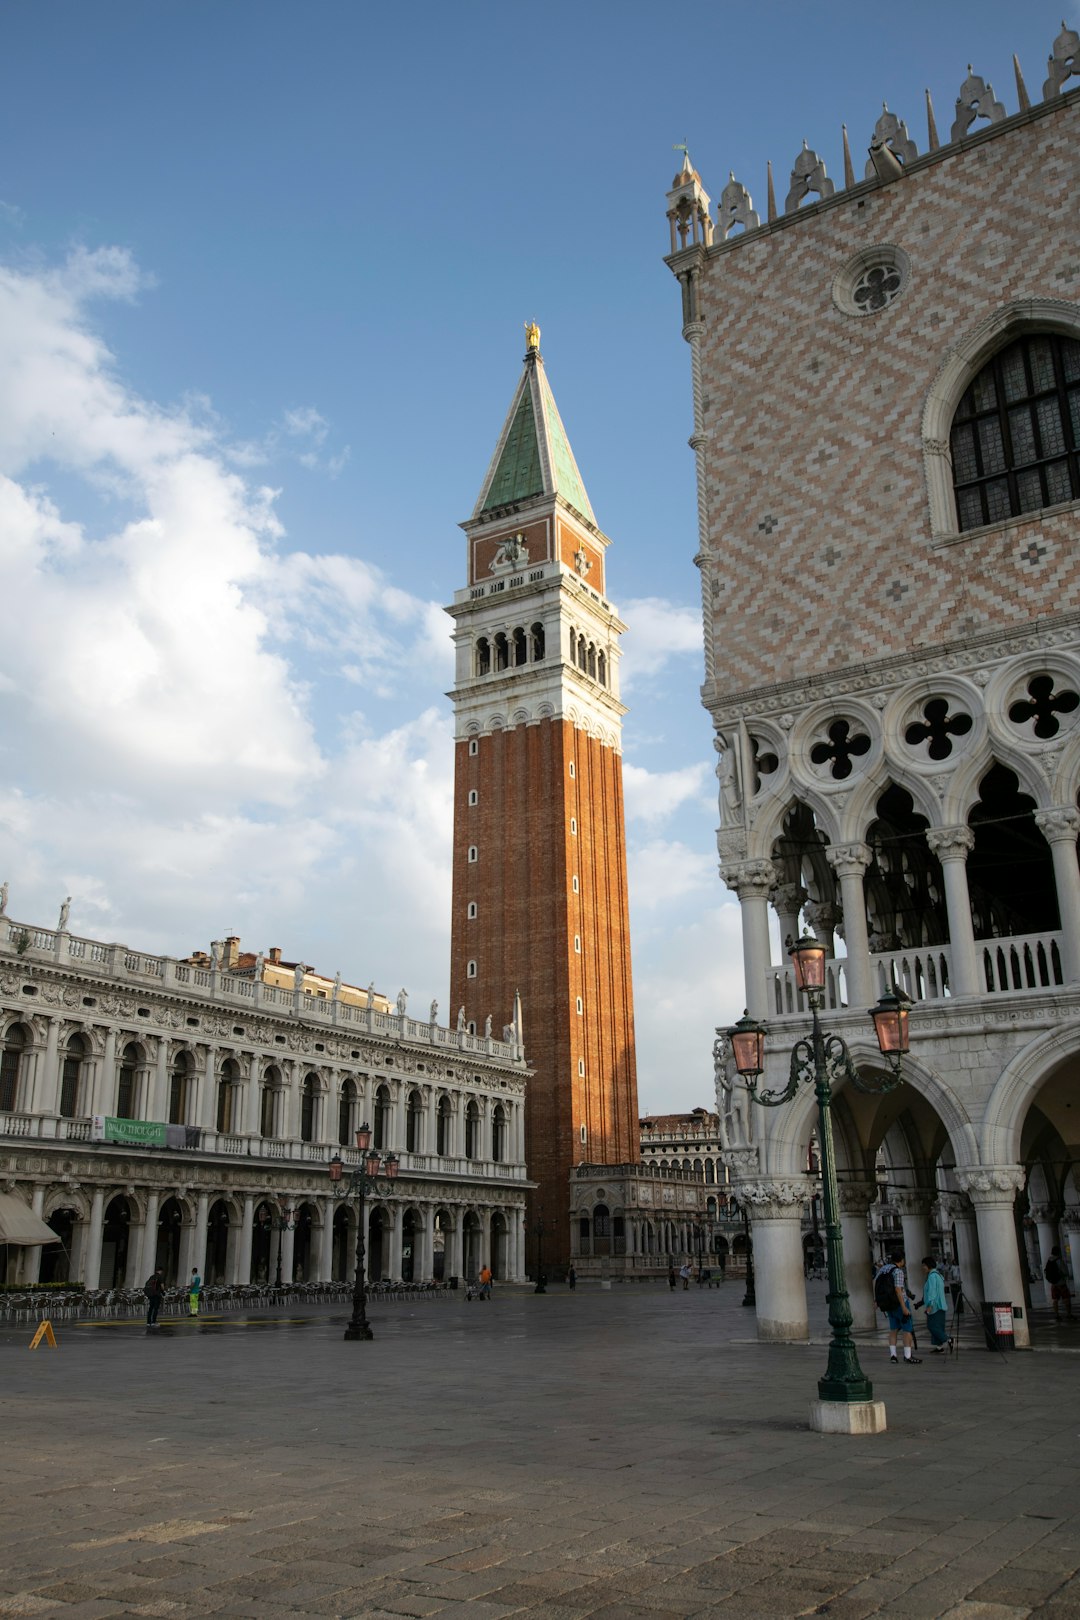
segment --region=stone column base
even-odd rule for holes
[[[812,1431],[833,1434],[870,1435],[884,1432],[887,1428],[885,1402],[878,1400],[852,1402],[815,1401],[810,1404],[809,1425]]]

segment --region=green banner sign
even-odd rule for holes
[[[103,1140],[116,1143],[143,1146],[164,1146],[166,1142],[166,1126],[163,1122],[139,1121],[105,1116],[103,1122]]]

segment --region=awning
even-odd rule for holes
[[[33,1211],[23,1199],[14,1194],[0,1192],[0,1242],[26,1246],[34,1246],[60,1242],[59,1238]]]

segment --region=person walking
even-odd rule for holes
[[[688,1290],[691,1277],[691,1269],[689,1263],[684,1262],[678,1273],[682,1281],[682,1286],[684,1291]]]
[[[164,1295],[164,1271],[159,1268],[154,1271],[144,1285],[144,1291],[147,1301],[147,1310],[146,1325],[149,1330],[158,1326],[157,1318]]]
[[[946,1354],[951,1342],[947,1333],[947,1310],[944,1279],[932,1256],[925,1256],[921,1262],[926,1274],[922,1298],[917,1304],[926,1310],[927,1325],[931,1340],[932,1354]]]
[[[481,1300],[490,1300],[492,1293],[493,1274],[489,1266],[483,1265],[479,1275],[479,1296]]]
[[[1060,1247],[1055,1244],[1044,1268],[1044,1277],[1051,1285],[1051,1299],[1055,1321],[1060,1321],[1060,1307],[1063,1301],[1066,1309],[1066,1319],[1073,1320],[1071,1292],[1068,1283],[1068,1277]]]
[[[576,1291],[577,1276],[575,1266],[571,1264],[568,1271],[567,1280],[570,1291]]]
[[[902,1346],[904,1363],[911,1365],[921,1364],[921,1359],[913,1354],[914,1342],[914,1329],[910,1306],[911,1297],[907,1290],[904,1270],[905,1256],[901,1252],[885,1262],[874,1277],[874,1297],[878,1307],[886,1313],[889,1327],[889,1362],[897,1364],[898,1339]]]
[[[668,1279],[670,1290],[674,1291],[677,1286],[677,1275],[673,1263],[669,1264]]]
[[[191,1316],[195,1317],[199,1316],[200,1298],[202,1282],[197,1268],[193,1268],[189,1284],[189,1311]]]

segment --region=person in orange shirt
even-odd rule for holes
[[[490,1266],[484,1265],[479,1274],[480,1289],[479,1290],[479,1296],[481,1300],[491,1299],[493,1276]]]

